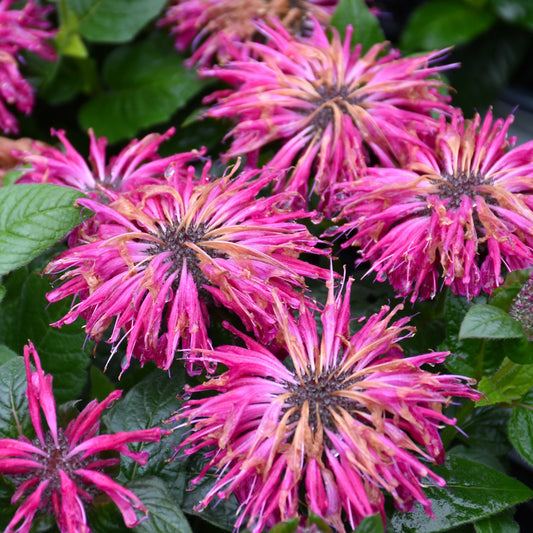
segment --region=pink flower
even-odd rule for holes
[[[163,134],[149,134],[140,140],[134,139],[117,155],[106,160],[107,139],[103,137],[96,138],[92,129],[89,130],[90,143],[89,164],[67,139],[64,130],[52,131],[60,140],[64,147],[64,151],[51,147],[43,147],[36,153],[24,153],[24,163],[33,167],[19,179],[17,183],[50,183],[74,188],[87,194],[94,199],[100,199],[106,202],[117,196],[112,192],[124,192],[142,185],[161,183],[166,169],[171,163],[175,168],[178,164],[177,156],[163,158],[159,157],[157,152],[161,144],[174,134],[175,129],[171,128]],[[180,154],[180,162],[184,165],[186,161],[203,154],[205,151],[194,151],[189,153]]]
[[[439,433],[442,424],[456,424],[441,411],[456,396],[477,400],[481,396],[468,385],[473,380],[452,375],[443,375],[423,370],[421,366],[442,363],[448,355],[446,351],[404,358],[397,341],[412,335],[414,328],[407,326],[408,318],[402,318],[389,325],[397,309],[389,313],[388,306],[369,318],[357,334],[350,334],[350,280],[344,296],[335,298],[330,280],[328,301],[321,315],[323,331],[319,338],[313,313],[303,305],[298,323],[277,299],[274,313],[281,326],[280,334],[290,357],[290,367],[286,367],[266,348],[249,337],[240,334],[247,347],[224,346],[204,352],[203,357],[228,368],[224,373],[188,390],[192,393],[211,393],[186,402],[173,418],[179,426],[190,425],[191,429],[179,448],[187,455],[204,451],[209,462],[193,483],[199,482],[210,468],[218,469],[218,479],[197,508],[202,509],[216,496],[223,498],[233,492],[241,504],[236,530],[248,519],[246,526],[256,533],[278,522],[299,516],[304,494],[308,509],[340,531],[345,531],[344,524],[348,521],[351,531],[366,516],[379,512],[384,516],[382,489],[391,494],[398,509],[409,511],[417,500],[431,517],[431,503],[424,494],[423,486],[434,483],[441,486],[446,482],[430,470],[427,464],[444,461],[444,451]]]
[[[127,338],[126,354],[123,367],[127,368],[133,356],[143,363],[154,359],[158,366],[167,369],[172,363],[177,349],[191,350],[211,347],[208,334],[209,318],[213,305],[225,307],[237,314],[247,327],[267,342],[275,337],[278,325],[272,314],[272,292],[277,291],[290,308],[297,308],[301,300],[305,277],[324,276],[323,270],[298,258],[301,253],[326,254],[326,250],[313,248],[318,242],[303,225],[291,220],[310,214],[287,209],[292,195],[285,193],[259,199],[258,194],[270,182],[267,177],[254,179],[255,172],[245,172],[235,177],[211,178],[208,163],[197,180],[192,167],[186,180],[179,173],[167,172],[168,183],[159,185],[150,185],[120,196],[107,206],[85,198],[78,203],[94,211],[96,224],[82,233],[83,243],[66,251],[46,268],[47,273],[59,276],[63,284],[47,295],[51,303],[73,295],[75,300],[70,312],[55,325],[70,323],[81,315],[87,322],[85,329],[89,336],[99,340],[111,325],[109,341],[118,345]]]
[[[99,435],[99,418],[103,411],[122,395],[120,390],[113,391],[103,402],[91,401],[65,429],[58,428],[55,401],[52,391],[52,376],[44,373],[37,353],[31,342],[23,349],[27,376],[27,394],[30,417],[37,437],[32,440],[22,435],[16,439],[0,438],[0,473],[7,476],[18,487],[10,502],[18,506],[4,533],[28,533],[37,512],[54,512],[60,533],[90,533],[85,514],[86,503],[92,503],[95,493],[104,492],[115,503],[121,512],[126,526],[133,527],[139,523],[135,510],[146,514],[147,510],[135,494],[119,484],[104,473],[105,469],[120,463],[120,458],[100,458],[99,453],[106,451],[114,451],[127,456],[142,465],[147,464],[148,452],[132,452],[126,444],[137,442],[159,442],[162,430],[158,427],[144,430]],[[48,429],[43,427],[41,413],[44,417]],[[34,372],[30,367],[31,358],[36,368]]]
[[[298,2],[290,2],[283,0],[173,0],[164,17],[159,24],[163,26],[171,26],[171,34],[176,36],[175,45],[178,50],[184,51],[191,45],[194,52],[188,62],[189,67],[195,64],[203,66],[211,65],[216,60],[222,64],[233,55],[233,49],[243,43],[251,41],[259,35],[253,21],[266,20],[275,17],[294,35],[304,37],[313,31],[312,18],[324,25],[327,25],[338,0],[302,0]]]
[[[489,293],[503,282],[502,270],[511,271],[530,267],[533,263],[533,141],[509,150],[515,139],[507,140],[507,132],[513,118],[493,120],[490,111],[482,122],[479,115],[467,121],[457,109],[449,123],[442,116],[438,134],[427,140],[429,146],[413,148],[410,163],[406,169],[370,169],[360,181],[337,189],[345,198],[340,219],[348,221],[338,231],[357,231],[345,244],[360,246],[362,260],[368,260],[380,281],[387,279],[401,296],[410,295],[413,302],[418,298],[431,298],[437,293],[440,274],[453,292],[470,298],[483,291]]]
[[[34,102],[33,90],[30,85],[22,76],[19,71],[18,66],[21,51],[27,50],[34,53],[47,60],[54,61],[56,57],[55,49],[44,40],[54,37],[56,31],[48,29],[50,25],[44,18],[52,8],[37,6],[33,0],[25,1],[21,9],[9,9],[16,0],[0,0],[0,128],[6,133],[18,133],[17,119],[7,110],[6,104],[15,105],[17,109],[27,114],[31,112]]]
[[[444,51],[400,59],[398,51],[388,49],[387,43],[376,44],[365,54],[358,45],[352,53],[351,44],[352,27],[348,27],[344,43],[334,29],[331,45],[324,31],[317,25],[312,42],[297,42],[278,24],[274,29],[258,22],[257,27],[267,40],[267,44],[251,43],[249,47],[259,60],[234,60],[221,67],[200,71],[204,76],[214,76],[234,86],[236,90],[216,92],[205,101],[218,101],[206,114],[210,117],[235,119],[237,125],[227,134],[234,139],[224,157],[231,158],[245,153],[252,157],[264,146],[274,147],[275,155],[264,167],[278,172],[291,170],[286,184],[280,183],[278,188],[297,191],[304,196],[313,193],[321,197],[333,183],[353,180],[366,168],[371,153],[389,162],[406,143],[419,142],[409,130],[425,131],[434,129],[438,124],[429,116],[432,111],[448,112],[450,108],[445,97],[438,93],[444,85],[436,76],[443,67],[428,65],[443,58]],[[270,144],[279,140],[283,141],[279,146]]]

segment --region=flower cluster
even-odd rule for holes
[[[89,130],[89,158],[83,156],[64,130],[52,130],[61,147],[38,144],[9,154],[27,165],[17,183],[52,184],[80,190],[81,222],[43,270],[54,286],[46,296],[50,303],[71,299],[70,309],[51,326],[61,327],[82,318],[86,337],[111,344],[105,357],[121,356],[121,376],[134,360],[169,372],[183,362],[187,371],[187,398],[170,420],[181,437],[176,456],[204,455],[204,466],[192,481],[193,485],[215,476],[196,509],[201,510],[217,498],[235,496],[240,505],[234,526],[258,533],[279,522],[314,514],[341,533],[356,528],[367,515],[380,514],[385,522],[385,496],[406,513],[417,504],[433,517],[431,502],[424,487],[446,485],[433,467],[446,459],[440,429],[460,425],[448,409],[457,397],[469,407],[481,397],[471,378],[446,373],[449,351],[406,356],[399,344],[416,332],[399,307],[384,306],[354,328],[351,294],[354,281],[341,275],[328,238],[334,236],[338,249],[356,248],[357,262],[412,302],[435,297],[443,285],[469,300],[483,292],[490,294],[504,282],[505,272],[533,266],[533,141],[518,147],[508,133],[513,118],[466,117],[453,106],[440,72],[458,65],[444,63],[448,49],[404,57],[387,42],[352,46],[353,26],[343,34],[328,26],[336,0],[173,0],[157,24],[170,27],[178,50],[193,50],[187,64],[198,67],[199,75],[228,85],[201,99],[204,117],[234,121],[225,139],[232,142],[218,161],[207,157],[205,147],[161,157],[160,146],[176,132],[174,127],[133,140],[109,157],[107,139]],[[127,443],[160,441],[160,428],[98,436],[100,414],[122,393],[114,391],[101,403],[92,400],[64,430],[58,427],[51,377],[45,374],[32,344],[24,348],[29,410],[36,438],[0,439],[0,471],[16,486],[12,502],[18,506],[6,532],[28,533],[37,512],[54,513],[61,533],[89,532],[84,508],[101,491],[117,504],[127,526],[134,526],[146,509],[136,496],[107,475],[119,459],[99,452],[119,452],[144,465],[147,454],[129,451]],[[10,10],[13,0],[0,0],[0,127],[15,132],[16,124],[1,99],[28,113],[33,103],[30,86],[19,75],[14,58],[23,47],[51,60],[55,54],[43,40],[53,35],[41,18],[48,12],[29,1],[20,11]],[[511,306],[510,314],[521,320],[530,336],[531,279]]]
[[[384,517],[383,489],[392,495],[398,508],[407,512],[417,500],[432,517],[431,504],[421,487],[429,482],[444,486],[444,480],[431,472],[426,463],[439,463],[445,459],[439,433],[441,425],[455,423],[441,411],[455,397],[479,399],[480,395],[469,387],[469,379],[429,372],[420,367],[443,362],[449,353],[438,352],[405,358],[397,341],[413,334],[406,317],[390,323],[398,309],[389,313],[389,307],[370,317],[358,332],[350,334],[350,280],[344,295],[334,296],[333,283],[330,279],[328,300],[321,316],[323,330],[320,339],[313,313],[306,308],[301,309],[299,322],[294,320],[277,298],[274,310],[291,364],[287,368],[268,349],[242,334],[246,347],[222,346],[204,353],[205,357],[228,368],[226,372],[190,389],[188,393],[213,392],[217,394],[187,401],[173,420],[191,425],[192,429],[181,445],[186,455],[204,451],[210,461],[193,483],[200,481],[210,468],[217,467],[217,481],[198,506],[203,508],[215,497],[235,493],[241,505],[241,515],[235,524],[238,529],[249,516],[247,527],[256,533],[278,522],[299,516],[300,495],[305,492],[308,509],[321,517],[339,531],[345,531],[344,519],[354,528],[366,516],[380,512]]]
[[[0,0],[0,128],[6,133],[18,133],[18,127],[17,120],[7,108],[6,104],[13,105],[20,111],[29,114],[33,108],[34,100],[33,89],[20,73],[19,68],[19,57],[21,52],[26,50],[34,53],[47,60],[52,61],[56,59],[55,49],[45,41],[55,36],[55,30],[49,30],[50,24],[44,19],[52,7],[39,7],[34,0],[27,0],[21,9],[10,9],[16,0]]]
[[[157,442],[161,439],[161,428],[157,428],[112,434],[99,434],[100,423],[99,419],[105,409],[121,396],[121,390],[114,390],[103,402],[91,401],[65,429],[58,427],[55,401],[52,390],[52,376],[44,373],[36,350],[31,342],[24,349],[24,359],[27,377],[27,396],[30,416],[36,437],[32,440],[21,434],[18,439],[0,438],[0,473],[6,476],[17,487],[10,503],[18,506],[12,519],[5,529],[4,533],[29,533],[32,522],[37,513],[50,509],[54,513],[60,533],[89,533],[85,509],[98,493],[105,493],[118,507],[127,526],[132,528],[140,522],[135,511],[140,511],[146,516],[146,508],[135,494],[112,479],[104,470],[120,463],[120,457],[100,457],[101,452],[114,452],[129,457],[140,464],[147,464],[148,452],[134,452],[128,448],[128,443]],[[42,416],[46,422],[47,428],[43,427]],[[33,360],[35,371],[30,367]]]

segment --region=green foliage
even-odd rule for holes
[[[66,7],[74,13],[78,20],[80,34],[85,38],[92,41],[108,43],[122,43],[131,40],[144,27],[160,13],[165,4],[165,0],[63,0]]]
[[[449,83],[455,88],[452,92],[454,105],[463,108],[464,116],[471,116],[475,111],[479,112],[494,102],[500,92],[509,82],[526,56],[528,48],[531,44],[531,34],[521,28],[498,23],[491,30],[468,43],[454,50],[453,58],[460,63],[461,67],[447,72]]]
[[[444,316],[446,323],[446,336],[438,350],[448,350],[453,354],[447,358],[446,365],[451,372],[479,379],[484,375],[490,375],[498,369],[505,355],[501,345],[502,340],[470,339],[460,339],[459,334],[464,317],[473,305],[465,299],[452,295],[447,296],[444,311]]]
[[[519,533],[519,525],[513,520],[514,510],[513,508],[502,513],[479,521],[474,522],[475,533]]]
[[[78,399],[87,379],[86,370],[92,342],[86,342],[86,337],[81,327],[81,320],[58,329],[50,327],[51,323],[55,322],[65,314],[70,306],[66,300],[48,307],[45,295],[50,289],[49,282],[36,273],[25,269],[20,269],[5,278],[6,295],[0,304],[0,341],[16,353],[22,354],[24,345],[31,339],[40,357],[44,370],[54,376],[53,389],[57,402],[61,403]]]
[[[494,13],[484,7],[477,7],[460,0],[431,0],[420,5],[413,13],[402,35],[400,46],[404,51],[409,52],[439,49],[454,45],[456,46],[470,41],[474,38],[487,30],[494,24],[496,17]]]
[[[101,77],[107,89],[94,96],[81,107],[79,118],[83,129],[93,128],[97,136],[106,136],[111,143],[135,136],[141,128],[146,128],[166,121],[205,85],[198,80],[195,73],[185,68],[179,56],[175,53],[171,42],[163,34],[155,34],[140,42],[116,48],[105,60]]]
[[[384,533],[383,523],[382,518],[379,514],[374,514],[363,519],[359,525],[354,531],[354,533]]]
[[[459,339],[475,338],[494,339],[522,338],[523,334],[522,328],[519,322],[510,317],[506,312],[499,308],[491,305],[482,304],[478,304],[469,309],[461,325],[459,333]]]
[[[132,431],[159,426],[166,430],[172,429],[172,425],[167,425],[163,422],[169,419],[173,413],[181,406],[182,401],[176,397],[181,393],[184,383],[184,369],[175,364],[171,371],[172,379],[165,373],[158,370],[154,371],[130,390],[124,398],[117,402],[105,417],[105,422],[110,431],[114,432],[125,431]],[[178,500],[182,497],[182,493],[185,488],[184,474],[179,461],[170,462],[174,452],[173,447],[181,441],[181,431],[164,438],[160,443],[140,443],[138,449],[150,452],[150,460],[147,465],[141,466],[130,459],[124,458],[121,464],[122,475],[129,480],[149,475],[161,477],[176,493]]]
[[[15,439],[21,434],[31,434],[31,423],[29,418],[28,405],[26,395],[26,373],[22,357],[14,357],[0,365],[0,438],[10,438]]]
[[[370,11],[368,7],[363,0],[341,0],[338,4],[329,25],[336,27],[342,37],[344,37],[346,32],[345,30],[347,25],[352,25],[353,29],[352,40],[352,47],[361,43],[363,51],[368,50],[375,43],[382,42],[385,38],[383,32],[377,19]]]
[[[0,275],[5,274],[27,263],[62,238],[80,222],[79,210],[74,207],[75,200],[82,196],[80,192],[70,188],[47,184],[26,184],[22,185],[10,185],[0,188],[0,251]]]
[[[416,510],[410,513],[397,512],[392,515],[390,526],[390,531],[396,533],[430,533],[444,531],[454,527],[497,514],[507,508],[533,497],[533,491],[515,479],[503,474],[484,465],[458,457],[450,456],[443,466],[432,467],[432,471],[446,479],[446,488],[430,487],[425,490],[426,495],[432,502],[432,509],[435,515],[435,520],[429,520],[423,509],[417,505]]]
[[[521,401],[519,406],[513,408],[508,427],[508,435],[511,442],[515,448],[524,459],[533,465],[533,392],[529,392]]]
[[[489,0],[492,7],[502,19],[510,23],[522,26],[530,30],[533,30],[533,3],[529,0]]]
[[[489,377],[483,377],[478,385],[478,389],[485,394],[487,400],[481,400],[478,405],[483,405],[486,403],[508,403],[520,399],[531,387],[533,383],[533,365],[520,365],[508,360],[505,360],[497,372]]]
[[[164,482],[158,477],[144,477],[129,482],[125,486],[134,492],[148,509],[148,518],[135,528],[135,531],[139,533],[193,533],[186,518],[181,510],[176,504],[166,486]]]

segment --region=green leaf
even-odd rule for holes
[[[508,22],[526,27],[530,30],[533,30],[533,3],[529,0],[490,0],[493,8],[501,18]]]
[[[67,5],[77,16],[79,20],[79,30],[82,36],[89,40],[97,42],[116,43],[122,43],[131,40],[145,25],[158,16],[167,0],[66,0]]]
[[[533,364],[533,342],[529,341],[524,335],[519,339],[507,339],[503,341],[503,346],[506,356],[512,361],[519,364]]]
[[[391,518],[391,531],[398,533],[429,533],[442,531],[496,514],[507,508],[527,500],[533,496],[533,491],[517,480],[481,464],[458,457],[450,456],[444,465],[432,467],[433,471],[444,478],[447,482],[446,488],[430,487],[423,490],[432,503],[432,508],[436,519],[430,520],[422,508],[417,504],[415,510],[409,513],[395,512]]]
[[[281,522],[272,527],[267,533],[293,533],[297,531],[300,519],[296,518],[285,522]]]
[[[2,301],[5,295],[6,290],[4,286],[2,285],[0,285],[0,302]]]
[[[496,16],[491,10],[484,8],[477,8],[467,4],[460,0],[432,0],[424,3],[414,10],[401,37],[400,46],[404,51],[409,52],[438,49],[465,43],[470,41],[490,28],[496,20]]]
[[[370,11],[368,7],[363,0],[340,0],[330,21],[330,25],[336,28],[343,38],[346,32],[346,26],[351,24],[354,30],[352,37],[352,45],[361,44],[364,51],[368,50],[373,44],[386,40],[377,19]]]
[[[19,165],[17,167],[9,170],[0,178],[0,182],[2,187],[6,187],[8,185],[13,185],[22,175],[26,173],[30,166],[25,166],[23,167]]]
[[[475,522],[474,526],[476,533],[519,533],[519,525],[512,519],[515,511],[513,508],[497,515]]]
[[[2,344],[0,344],[0,365],[1,365],[10,360],[18,356],[19,355],[6,346]]]
[[[446,365],[452,373],[472,377],[479,379],[484,375],[490,375],[498,369],[505,355],[500,344],[504,341],[498,340],[491,341],[476,339],[469,339],[459,340],[458,336],[461,325],[467,312],[473,306],[466,299],[452,294],[447,295],[444,316],[446,324],[446,337],[443,343],[438,347],[439,351],[449,351],[453,354],[447,358]]]
[[[148,518],[135,528],[135,531],[139,533],[192,533],[191,527],[183,513],[172,497],[163,481],[159,478],[150,476],[134,480],[124,485],[136,494],[148,510]]]
[[[470,43],[454,50],[454,60],[460,62],[461,68],[451,70],[447,72],[450,84],[456,89],[452,102],[455,106],[461,107],[465,116],[469,116],[494,102],[500,92],[507,84],[525,59],[531,43],[531,33],[524,29],[503,24],[498,24],[488,32],[480,36]]]
[[[29,273],[27,269],[20,269],[5,278],[6,296],[0,304],[0,342],[18,353],[22,353],[24,345],[31,339],[40,357],[44,370],[54,376],[53,387],[57,402],[62,403],[78,399],[87,380],[88,355],[83,350],[83,345],[89,354],[92,344],[86,341],[86,336],[81,326],[81,319],[60,329],[49,326],[69,311],[69,302],[63,301],[49,306],[44,294],[50,289],[48,282],[36,273]]]
[[[533,393],[528,393],[521,402],[526,407],[514,407],[509,421],[508,430],[508,436],[511,443],[522,457],[531,464],[533,465],[533,410]]]
[[[218,473],[214,470],[206,473],[202,480],[197,483],[193,486],[187,485],[187,491],[185,491],[181,507],[183,511],[189,514],[195,515],[208,522],[218,527],[228,531],[234,530],[234,525],[239,505],[234,495],[230,494],[228,498],[222,502],[215,501],[201,511],[196,511],[195,508],[211,489],[218,478]],[[197,454],[188,457],[182,464],[186,469],[187,475],[187,479],[191,479],[197,476],[205,467],[206,461],[204,457]]]
[[[532,387],[533,381],[533,365],[520,365],[506,359],[498,371],[492,376],[481,379],[477,388],[486,395],[487,400],[481,399],[477,405],[485,405],[488,403],[508,403],[520,399]]]
[[[173,413],[180,408],[182,401],[175,396],[183,390],[184,380],[184,374],[183,363],[178,363],[171,368],[171,378],[164,372],[157,370],[153,372],[129,391],[126,396],[114,405],[104,419],[107,426],[112,432],[127,431],[134,431],[159,426],[169,429],[173,426],[165,426],[164,421],[170,418]],[[146,466],[141,466],[130,459],[124,457],[121,462],[122,473],[129,479],[151,475],[162,477],[172,489],[176,499],[180,505],[186,485],[184,466],[178,461],[169,461],[174,454],[174,448],[182,439],[181,431],[175,431],[171,436],[164,438],[158,443],[139,443],[135,449],[150,452],[150,458]]]
[[[103,401],[115,388],[113,384],[103,372],[99,368],[92,364],[90,368],[91,398],[95,398],[99,401]]]
[[[79,21],[76,15],[67,5],[66,0],[59,0],[58,10],[60,19],[60,23],[56,38],[57,45],[59,54],[73,57],[84,58],[88,57],[88,51],[79,33]]]
[[[493,468],[498,469],[498,459],[506,459],[512,447],[507,438],[508,428],[508,423],[510,416],[511,409],[493,405],[483,406],[476,405],[476,407],[471,415],[467,418],[466,422],[460,425],[468,437],[460,436],[463,443],[471,449],[475,448],[480,451],[475,458],[476,452],[472,451],[472,456],[464,457],[476,462],[483,463]],[[494,456],[494,460],[488,460],[483,451]]]
[[[62,238],[80,222],[79,211],[74,206],[74,202],[83,195],[78,191],[70,188],[47,184],[24,184],[22,185],[9,185],[0,189],[0,275],[7,273],[27,263]]]
[[[10,438],[15,439],[21,434],[26,434],[26,431],[30,429],[29,415],[26,394],[27,383],[24,362],[22,357],[15,357],[0,366],[0,438]]]
[[[364,518],[354,532],[355,533],[384,533],[383,522],[380,514],[378,513],[371,516],[368,516]]]
[[[459,339],[472,338],[498,339],[521,338],[523,335],[522,327],[519,322],[510,317],[506,312],[499,308],[488,304],[476,304],[467,313],[461,325],[459,333]]]
[[[79,121],[84,129],[93,128],[97,136],[106,136],[110,143],[133,137],[143,128],[147,128],[167,120],[206,84],[197,79],[195,72],[185,68],[179,56],[174,52],[171,41],[162,34],[156,34],[141,42],[116,48],[107,57],[104,64],[102,78],[109,88],[80,107]]]

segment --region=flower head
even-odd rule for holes
[[[32,166],[19,180],[18,183],[50,183],[74,188],[88,194],[91,198],[109,201],[109,196],[116,196],[115,193],[128,191],[142,185],[160,183],[164,172],[171,163],[175,168],[177,164],[177,156],[162,158],[157,153],[159,146],[173,134],[175,129],[171,128],[163,134],[149,134],[140,140],[134,139],[117,155],[106,160],[107,139],[103,137],[96,138],[92,129],[89,130],[90,143],[89,164],[68,140],[63,130],[51,131],[60,139],[65,151],[49,146],[42,148],[36,153],[21,153],[24,163]],[[204,153],[201,150],[182,154],[180,160],[184,162]]]
[[[197,64],[203,67],[212,64],[215,59],[222,64],[232,56],[232,50],[241,43],[250,42],[259,35],[253,23],[258,20],[268,20],[274,16],[295,36],[304,37],[313,31],[312,18],[324,25],[327,25],[338,0],[300,0],[296,2],[285,0],[173,0],[164,17],[159,24],[163,26],[172,26],[171,33],[176,35],[175,46],[182,52],[192,45],[194,52],[188,61],[189,65]]]
[[[467,121],[457,109],[449,123],[442,116],[439,130],[426,147],[415,146],[407,169],[370,169],[360,181],[337,189],[343,191],[343,210],[339,218],[348,220],[339,231],[357,230],[345,245],[360,245],[362,260],[369,260],[380,281],[388,279],[398,293],[403,296],[411,294],[411,299],[432,297],[437,293],[439,274],[453,292],[470,298],[482,291],[489,293],[503,282],[502,270],[504,266],[509,271],[530,267],[533,263],[533,141],[510,150],[514,141],[506,138],[512,118],[493,120],[490,111],[482,122],[479,115]]]
[[[100,416],[121,394],[120,390],[113,391],[103,402],[91,401],[65,429],[58,427],[55,402],[52,391],[52,376],[44,373],[37,353],[31,342],[23,349],[27,378],[27,394],[30,416],[36,436],[33,440],[21,435],[16,439],[0,438],[0,473],[7,476],[18,487],[10,502],[18,506],[4,533],[28,533],[37,512],[54,512],[60,533],[90,533],[85,514],[85,505],[91,503],[96,494],[103,492],[117,505],[127,526],[132,528],[139,523],[135,509],[147,514],[146,508],[134,493],[117,483],[105,473],[105,469],[120,463],[120,458],[100,458],[99,453],[106,451],[113,451],[128,456],[140,464],[147,464],[148,452],[132,452],[127,445],[136,442],[158,442],[161,437],[161,429],[157,427],[152,429],[99,435]],[[31,370],[30,364],[32,360],[37,370]],[[47,423],[44,427],[42,416]]]
[[[514,319],[520,322],[524,332],[529,341],[533,341],[533,274],[531,274],[529,278],[525,282],[516,296],[511,303],[509,310],[509,315]]]
[[[212,178],[207,163],[199,179],[194,177],[194,169],[190,166],[188,178],[167,171],[168,183],[159,185],[150,185],[122,195],[108,205],[85,199],[79,200],[79,204],[95,212],[95,224],[83,235],[81,244],[65,252],[47,267],[46,272],[59,276],[63,284],[47,295],[52,302],[74,294],[76,300],[71,310],[57,325],[71,322],[81,315],[87,322],[85,329],[89,336],[99,340],[113,323],[109,342],[118,343],[123,337],[127,338],[125,369],[133,356],[141,361],[154,360],[162,368],[169,368],[179,346],[185,350],[209,347],[209,307],[220,305],[236,313],[246,326],[267,342],[275,337],[278,326],[271,314],[272,292],[275,288],[291,309],[299,306],[306,276],[315,277],[323,275],[323,270],[298,258],[301,253],[326,254],[326,250],[315,250],[314,245],[318,242],[303,225],[291,220],[310,214],[293,212],[286,207],[291,196],[283,193],[259,199],[258,194],[270,181],[265,177],[254,179],[256,172],[245,172],[235,177]]]
[[[436,76],[442,67],[428,65],[443,57],[443,51],[400,59],[398,51],[388,49],[387,43],[376,44],[363,54],[360,44],[351,50],[352,27],[348,27],[344,43],[334,29],[331,45],[324,31],[317,26],[312,42],[297,42],[279,24],[273,28],[258,23],[257,27],[269,41],[265,44],[255,43],[248,45],[260,60],[232,61],[221,67],[200,71],[205,75],[214,76],[236,87],[235,91],[221,91],[210,96],[206,101],[218,101],[206,114],[211,117],[237,119],[237,125],[228,133],[234,139],[225,156],[229,158],[245,153],[253,155],[264,146],[278,140],[284,141],[265,167],[278,171],[288,171],[292,166],[287,183],[279,186],[306,196],[312,191],[321,197],[333,183],[354,180],[366,167],[370,153],[389,160],[402,142],[419,142],[408,130],[432,130],[437,124],[430,116],[430,111],[449,111],[448,100],[437,92],[444,85]]]
[[[398,341],[411,335],[413,328],[407,326],[408,318],[401,318],[390,324],[396,310],[390,313],[387,306],[369,318],[357,334],[350,334],[350,281],[344,296],[335,298],[330,280],[328,301],[321,315],[323,333],[319,339],[313,313],[304,306],[298,323],[278,301],[274,308],[291,364],[288,368],[256,341],[242,335],[247,347],[223,346],[209,351],[203,356],[228,367],[226,372],[190,389],[190,393],[210,391],[217,393],[186,401],[173,419],[192,428],[180,446],[186,455],[205,450],[209,462],[193,483],[199,481],[211,467],[218,469],[218,479],[198,507],[206,506],[215,496],[223,497],[233,492],[241,504],[236,529],[248,518],[248,526],[255,533],[262,531],[263,527],[298,516],[303,493],[309,509],[341,532],[345,519],[353,529],[365,516],[384,511],[382,489],[390,493],[399,509],[408,511],[417,500],[431,516],[431,504],[421,488],[428,483],[445,484],[443,479],[431,472],[427,464],[444,461],[444,451],[439,435],[440,425],[456,423],[441,412],[454,396],[478,399],[480,394],[470,388],[468,378],[431,373],[420,367],[443,362],[448,354],[443,352],[404,358]]]
[[[33,90],[30,85],[21,75],[18,68],[19,55],[21,51],[27,50],[36,54],[47,60],[52,61],[56,59],[55,49],[44,40],[51,38],[55,35],[55,30],[49,30],[49,24],[44,18],[52,7],[41,7],[35,4],[34,0],[25,1],[21,9],[10,9],[15,0],[0,0],[0,128],[6,133],[18,133],[17,119],[7,110],[6,104],[15,105],[17,109],[27,114],[31,112],[34,102]]]

